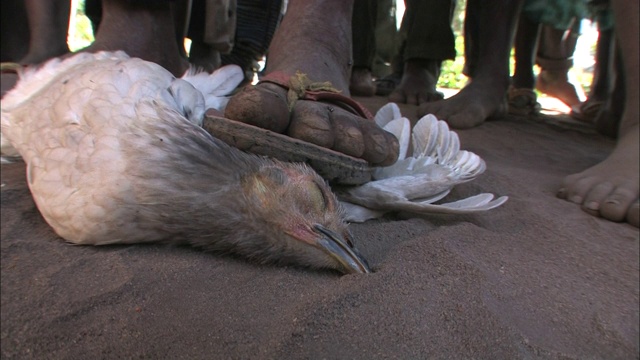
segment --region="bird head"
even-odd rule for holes
[[[254,231],[259,232],[272,250],[278,249],[277,260],[317,268],[329,268],[345,273],[369,273],[370,269],[367,263],[354,246],[353,239],[344,218],[344,213],[336,198],[325,181],[314,171],[306,165],[275,162],[266,164],[257,171],[243,177],[241,186],[245,197],[252,205],[252,223],[258,226]]]

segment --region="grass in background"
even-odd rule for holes
[[[90,45],[94,41],[94,37],[91,23],[85,14],[84,9],[84,1],[80,0],[72,0],[72,14],[71,12],[69,31],[67,41],[69,48],[72,52],[82,49]]]

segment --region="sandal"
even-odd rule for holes
[[[375,95],[380,96],[388,96],[392,92],[393,92],[400,82],[403,74],[395,73],[391,74],[386,76],[386,77],[374,80],[376,86],[376,90]]]
[[[591,101],[587,100],[585,102],[573,107],[569,115],[574,119],[583,122],[591,124],[595,123],[596,118],[603,108],[605,102],[595,100]]]
[[[230,145],[245,151],[260,155],[272,157],[282,161],[307,163],[325,179],[332,184],[359,185],[370,181],[373,169],[367,161],[272,131],[238,121],[225,118],[223,113],[213,110],[208,110],[203,123],[203,128],[212,135]],[[311,83],[304,75],[299,73],[291,77],[281,72],[275,72],[268,75],[259,82],[270,82],[288,90],[287,99],[290,110],[297,100],[307,100],[329,102],[366,119],[373,119],[373,115],[364,106],[352,99],[341,94],[328,83]]]
[[[532,89],[522,88],[517,88],[510,86],[507,93],[508,107],[508,113],[512,115],[529,115],[539,113],[541,107],[537,100],[537,95]]]

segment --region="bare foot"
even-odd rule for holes
[[[566,199],[574,203],[581,205],[583,210],[593,215],[597,215],[612,221],[626,221],[638,227],[639,165],[639,132],[638,124],[631,128],[620,138],[616,147],[610,156],[602,162],[580,173],[568,176],[564,180],[561,188],[558,192],[558,197]]]
[[[349,88],[352,95],[370,97],[376,94],[376,88],[373,82],[371,71],[369,69],[360,67],[354,67],[352,71]]]
[[[495,79],[475,79],[468,84],[457,94],[450,98],[443,100],[434,102],[424,103],[419,106],[418,113],[421,116],[431,113],[439,119],[446,121],[451,127],[460,129],[473,127],[481,124],[489,117],[503,113],[505,110],[505,95],[508,85],[508,80],[501,82]]]
[[[418,60],[414,59],[405,61],[403,76],[399,84],[389,96],[389,100],[393,102],[410,104],[411,105],[419,105],[424,103],[443,99],[443,94],[436,91],[436,86],[440,70],[440,61],[436,60]]]
[[[614,150],[604,161],[578,174],[572,175],[564,179],[562,187],[557,196],[581,205],[584,210],[592,214],[601,216],[612,221],[626,221],[638,228],[640,222],[638,204],[639,195],[640,149],[640,107],[637,100],[640,95],[639,79],[640,75],[638,67],[639,61],[639,3],[620,0],[613,0],[612,5],[619,37],[625,76],[625,93],[626,99],[618,133],[618,141]]]
[[[393,135],[384,131],[373,122],[346,110],[332,102],[290,99],[286,88],[272,83],[264,82],[252,87],[247,87],[231,99],[225,110],[225,117],[261,127],[363,159],[373,164],[388,165],[397,160],[398,142]],[[349,66],[351,47],[350,39],[352,2],[341,0],[298,1],[292,0],[270,46],[267,74],[279,73],[294,76],[298,72],[303,73],[312,82],[330,82],[322,86],[332,88],[349,97]],[[301,31],[301,29],[314,29],[314,31]]]
[[[578,85],[571,82],[566,71],[560,71],[558,72],[546,70],[542,70],[539,75],[536,84],[536,89],[543,93],[558,99],[570,107],[580,104],[586,97],[582,88]]]
[[[180,55],[181,53],[176,40],[173,15],[169,2],[146,2],[140,4],[126,0],[104,0],[103,5],[103,16],[94,43],[82,50],[87,52],[110,51],[123,50],[130,56],[136,57],[159,64],[176,76],[182,76],[189,67],[188,61]]]

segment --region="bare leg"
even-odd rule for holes
[[[562,30],[556,29],[549,25],[544,25],[542,31],[540,41],[540,48],[537,61],[541,68],[537,81],[536,88],[543,93],[555,97],[563,102],[570,107],[580,104],[586,97],[580,85],[574,82],[569,76],[569,72],[573,64],[573,55],[577,42],[577,37],[576,30],[570,28],[568,33]]]
[[[515,70],[512,79],[512,86],[509,91],[508,95],[509,107],[509,113],[519,115],[528,115],[537,111],[539,107],[536,94],[533,90],[535,87],[536,81],[533,69],[535,56],[537,52],[539,37],[541,26],[538,22],[531,21],[524,13],[520,15],[514,44],[515,52]]]
[[[541,28],[540,24],[530,20],[526,15],[522,14],[520,17],[515,38],[515,56],[516,60],[514,74],[512,80],[514,88],[519,88],[534,89],[536,81],[533,69],[535,62],[535,56],[537,52],[539,35]]]
[[[442,99],[444,94],[437,92],[436,88],[440,72],[442,61],[448,59],[454,60],[456,55],[455,50],[455,40],[451,24],[456,2],[439,0],[407,0],[405,13],[402,23],[402,32],[406,34],[406,40],[402,55],[405,61],[401,81],[389,96],[390,101],[415,105]]]
[[[361,96],[370,97],[375,95],[376,88],[374,84],[373,79],[372,73],[370,69],[365,67],[354,67],[351,74],[350,83],[349,87],[352,94],[356,96]]]
[[[287,90],[275,84],[261,83],[254,87],[249,87],[232,98],[227,106],[225,114],[228,118],[238,120],[275,131],[353,156],[362,158],[372,163],[392,163],[397,157],[397,141],[392,135],[381,130],[371,121],[359,117],[331,104],[298,99],[290,112],[288,107]],[[351,21],[353,2],[341,0],[292,0],[270,46],[266,73],[280,72],[293,76],[298,71],[305,74],[312,82],[328,82],[343,95],[349,96],[349,80],[351,45]]]
[[[358,96],[365,96],[369,97],[374,95],[376,90],[375,86],[373,82],[372,69],[376,53],[376,29],[378,9],[378,0],[361,0],[354,3],[352,18],[352,44],[353,66],[351,74],[349,89],[352,94]]]
[[[431,113],[448,122],[453,128],[467,128],[479,125],[499,110],[504,100],[504,96],[509,84],[509,56],[516,24],[523,0],[493,0],[487,1],[469,0],[467,4],[468,11],[477,11],[479,20],[477,44],[478,60],[474,67],[472,81],[456,95],[446,100],[422,104],[419,108],[419,115]]]
[[[182,56],[176,40],[176,33],[171,5],[169,1],[147,2],[139,4],[125,0],[103,0],[103,13],[96,37],[95,42],[83,51],[95,52],[105,50],[109,51],[122,50],[132,57],[137,57],[159,64],[177,76],[181,76],[189,66],[187,60]]]
[[[30,32],[29,51],[19,62],[23,64],[37,64],[52,58],[63,55],[69,52],[67,44],[67,37],[70,12],[70,0],[26,0],[25,5],[27,12]]]
[[[595,57],[596,65],[595,63],[593,78],[590,92],[588,96],[587,103],[592,101],[601,102],[606,101],[609,96],[611,89],[612,65],[611,61],[613,57],[615,45],[614,32],[613,28],[606,30],[602,30],[599,32]]]
[[[617,42],[615,45],[616,48],[611,60],[613,65],[609,72],[609,82],[612,82],[613,88],[606,96],[604,101],[600,102],[599,110],[596,115],[592,118],[595,125],[596,130],[607,137],[617,138],[620,126],[620,122],[623,116],[626,97],[625,91],[626,83],[624,67],[622,56]]]
[[[581,121],[589,123],[598,123],[607,124],[606,126],[596,125],[600,132],[611,134],[617,134],[621,111],[619,112],[616,121],[608,121],[611,117],[611,113],[607,111],[602,111],[608,107],[607,103],[611,101],[611,86],[615,77],[613,57],[616,45],[614,33],[613,29],[599,30],[595,59],[595,63],[590,92],[585,102],[572,109],[571,116]],[[608,119],[604,121],[598,119]],[[614,123],[615,125],[609,126]]]
[[[626,221],[637,227],[639,223],[638,213],[640,146],[640,130],[639,126],[640,108],[638,101],[640,96],[639,85],[640,81],[639,72],[639,3],[634,1],[612,0],[616,27],[623,60],[626,79],[626,93],[627,97],[620,125],[618,142],[613,152],[602,162],[578,174],[572,175],[565,178],[558,195],[582,206],[584,210],[592,214],[601,216],[612,221]]]

